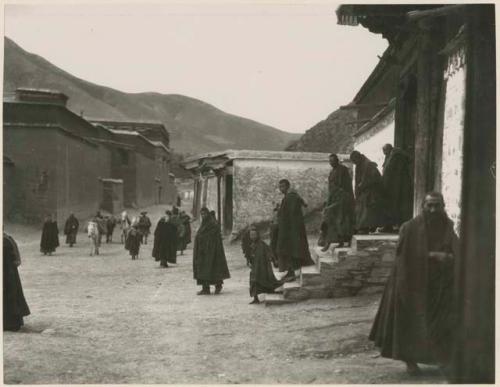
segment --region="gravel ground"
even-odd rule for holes
[[[178,264],[168,269],[160,269],[151,257],[152,244],[142,246],[139,260],[133,262],[120,243],[103,244],[100,257],[88,256],[89,243],[85,235],[79,234],[76,247],[61,246],[53,256],[43,256],[38,252],[40,231],[7,224],[4,228],[18,240],[23,260],[20,272],[27,300],[32,312],[25,320],[25,327],[18,333],[4,332],[4,382],[10,384],[114,384],[129,383],[146,384],[291,383],[295,384],[386,383],[444,383],[436,368],[424,368],[425,375],[418,379],[407,376],[402,363],[380,358],[366,338],[379,301],[379,296],[318,300],[280,306],[249,305],[248,274],[239,246],[225,244],[232,279],[227,280],[222,295],[196,296],[197,287],[192,277],[192,249],[178,257]],[[148,209],[155,225],[160,213],[158,207]]]

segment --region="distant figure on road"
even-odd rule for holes
[[[328,197],[323,212],[324,221],[325,227],[323,235],[323,251],[327,251],[331,243],[338,243],[338,247],[343,247],[345,242],[348,246],[350,244],[354,228],[354,197],[352,185],[352,179],[347,167],[340,163],[337,154],[330,154],[329,161],[332,169],[329,175],[328,182]]]
[[[176,251],[180,251],[182,256],[185,248],[184,237],[185,239],[185,229],[184,222],[179,213],[179,211],[177,207],[173,207],[172,212],[171,222],[176,226],[177,232],[177,242]]]
[[[279,268],[280,272],[287,271],[287,273],[283,279],[286,282],[295,281],[295,270],[299,269],[303,266],[313,265],[314,263],[311,258],[303,215],[302,211],[302,207],[307,207],[307,205],[297,192],[290,189],[290,182],[285,179],[279,181],[279,190],[284,195],[278,213],[278,227],[276,248]]]
[[[21,265],[21,257],[16,243],[13,238],[4,232],[3,235],[3,331],[18,331],[24,324],[23,317],[30,315],[30,310],[25,299],[17,267]]]
[[[132,224],[127,235],[124,248],[129,251],[132,260],[138,259],[141,242],[142,236],[139,230],[139,221],[135,217],[132,221]]]
[[[384,190],[385,206],[385,216],[383,232],[394,232],[393,227],[398,227],[404,222],[410,219],[412,215],[412,194],[411,169],[410,157],[402,150],[398,148],[393,148],[391,144],[386,144],[382,147],[385,158],[382,177]]]
[[[76,242],[76,237],[78,232],[79,224],[79,223],[77,219],[74,215],[75,214],[71,213],[65,223],[64,229],[64,233],[66,236],[66,243],[67,245],[68,243],[71,248]]]
[[[121,215],[120,223],[121,237],[121,243],[125,243],[127,233],[129,228],[130,228],[131,222],[126,211],[123,211]]]
[[[201,215],[202,221],[195,238],[193,253],[193,278],[197,280],[197,284],[202,286],[202,290],[197,293],[199,295],[206,295],[210,294],[210,285],[215,285],[215,294],[219,294],[223,286],[223,280],[230,278],[229,270],[227,264],[220,228],[218,224],[210,214],[209,210],[205,206],[201,210]]]
[[[51,215],[47,215],[47,216],[43,225],[42,233],[41,237],[40,250],[44,255],[51,255],[56,249],[59,245],[58,230],[57,221],[53,220]]]
[[[102,241],[102,236],[105,235],[106,235],[106,221],[100,212],[101,211],[97,211],[95,218],[94,216],[94,221],[97,223],[99,231],[99,237],[98,235],[99,241],[99,246],[101,245]]]
[[[96,218],[93,218],[92,220],[88,222],[87,227],[87,233],[88,237],[91,241],[90,256],[97,255],[99,255],[100,239],[100,235],[98,223],[97,224]]]
[[[141,236],[141,243],[147,244],[148,237],[150,233],[150,229],[152,225],[150,218],[147,215],[147,211],[142,211],[138,221],[138,231],[140,232]]]
[[[183,249],[181,250],[185,250],[187,247],[187,245],[191,243],[192,234],[191,225],[191,218],[184,212],[186,211],[181,211],[180,215],[183,223],[185,232],[184,231],[183,246],[182,244]]]
[[[382,214],[383,210],[383,191],[382,178],[375,163],[371,161],[365,156],[357,151],[353,151],[350,156],[350,160],[356,165],[355,176],[355,203],[356,221],[355,227],[358,234],[367,234],[376,230],[383,222]]]
[[[242,243],[242,249],[247,262],[247,266],[251,269],[249,278],[250,288],[249,287],[250,295],[253,299],[249,304],[255,304],[260,302],[258,296],[259,294],[266,293],[274,293],[275,289],[281,286],[281,282],[277,280],[274,274],[271,263],[273,259],[273,254],[270,248],[265,242],[261,240],[260,235],[256,227],[250,226],[248,237],[249,239],[247,243]]]
[[[177,233],[176,225],[172,223],[170,219],[172,215],[171,211],[167,210],[164,217],[162,217],[158,222],[154,234],[154,242],[152,254],[156,261],[160,261],[160,267],[167,268],[169,263],[176,263]]]
[[[425,196],[422,214],[403,224],[400,229],[395,265],[388,281],[369,337],[381,351],[381,356],[406,362],[408,373],[415,375],[421,373],[417,363],[446,365],[450,359],[454,321],[452,313],[453,303],[453,277],[454,263],[458,250],[458,239],[453,228],[453,223],[448,217],[444,209],[444,201],[441,193],[431,192]]]
[[[106,228],[106,243],[111,243],[114,230],[117,222],[115,217],[112,214],[111,216],[107,216],[105,220]]]

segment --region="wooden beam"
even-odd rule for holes
[[[411,11],[407,13],[407,16],[410,21],[416,21],[428,17],[436,17],[445,16],[452,12],[456,12],[461,11],[465,8],[465,4],[459,4],[457,5],[449,5],[441,7],[436,9],[432,9],[420,11]]]

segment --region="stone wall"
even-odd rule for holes
[[[462,185],[463,155],[464,120],[465,116],[466,78],[465,52],[460,50],[449,58],[449,65],[445,72],[446,88],[444,112],[443,137],[442,162],[441,175],[441,188],[446,205],[446,209],[450,217],[455,223],[455,229],[458,233],[460,229],[461,189]]]
[[[377,163],[380,172],[382,173],[382,167],[385,157],[382,151],[383,145],[389,143],[394,145],[395,121],[395,110],[393,107],[381,117],[372,125],[368,127],[364,132],[362,127],[359,133],[355,138],[354,149],[355,149],[364,154],[371,160]]]
[[[327,297],[345,297],[366,294],[382,293],[394,264],[396,247],[398,239],[397,235],[355,235],[351,248],[344,248],[336,249],[326,258],[320,258],[319,266],[323,287],[325,288]]]
[[[291,183],[292,188],[296,190],[309,206],[303,212],[307,213],[321,206],[326,199],[328,176],[331,168],[328,163],[328,155],[325,155],[325,161],[275,160],[234,160],[233,207],[233,234],[237,233],[251,223],[269,221],[273,214],[274,203],[280,203],[283,197],[278,188],[279,179],[288,179]]]

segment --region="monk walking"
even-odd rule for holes
[[[394,148],[390,143],[383,146],[383,152],[385,156],[382,178],[384,191],[385,201],[384,225],[383,232],[393,232],[394,228],[398,228],[402,223],[410,219],[412,214],[412,195],[411,170],[410,157],[402,150],[398,148]]]
[[[447,365],[449,361],[454,321],[452,312],[453,302],[453,274],[454,260],[457,255],[458,239],[453,228],[453,223],[448,217],[444,209],[444,201],[441,193],[431,192],[425,196],[422,214],[403,224],[400,229],[395,265],[387,283],[369,338],[380,348],[382,356],[405,362],[408,374],[417,375],[421,372],[417,363]]]
[[[285,179],[279,180],[279,190],[284,195],[278,213],[278,225],[276,247],[279,268],[280,272],[287,272],[283,280],[287,282],[294,281],[296,277],[294,272],[304,266],[314,265],[314,263],[311,258],[302,210],[302,208],[307,206],[303,199],[299,195],[296,191],[290,189],[290,182]]]
[[[356,165],[355,176],[355,204],[356,222],[355,227],[358,234],[368,234],[368,232],[374,232],[383,222],[382,216],[383,206],[383,191],[382,178],[377,168],[377,164],[371,161],[364,155],[357,151],[353,151],[350,156],[350,160]]]
[[[327,251],[331,243],[338,243],[338,247],[343,247],[345,242],[349,246],[352,237],[354,226],[354,196],[352,186],[352,179],[347,167],[340,163],[337,154],[331,154],[329,158],[330,164],[332,168],[328,180],[328,196],[323,213],[324,220],[323,245],[322,251]]]
[[[223,286],[223,280],[230,278],[219,224],[210,214],[209,210],[204,206],[201,210],[201,215],[202,221],[200,227],[197,232],[194,242],[193,257],[193,277],[202,288],[197,294],[200,295],[206,295],[210,294],[210,285],[215,285],[215,294],[219,294]]]

